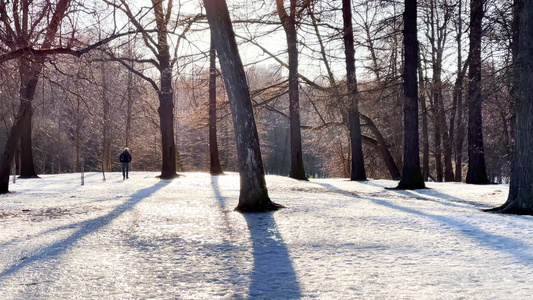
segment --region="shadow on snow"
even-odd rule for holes
[[[299,299],[302,297],[300,287],[291,260],[287,247],[278,229],[272,212],[264,213],[246,213],[242,214],[246,220],[250,233],[252,241],[254,264],[252,272],[248,298],[253,299]],[[221,195],[217,177],[212,175],[212,183],[214,192],[217,199],[222,210],[226,210],[225,201],[227,198]]]
[[[133,207],[144,199],[155,193],[170,182],[162,180],[153,186],[140,190],[134,194],[124,203],[118,206],[111,212],[103,216],[93,219],[84,221],[66,226],[53,229],[55,231],[70,228],[80,228],[68,237],[46,247],[29,256],[22,261],[13,265],[0,273],[0,283],[4,277],[5,278],[16,273],[25,267],[35,262],[56,258],[65,252],[77,242],[86,236],[97,231],[111,223],[116,218],[133,208]]]
[[[376,198],[384,198],[381,196],[374,198],[356,195],[348,191],[344,191],[331,185],[324,183],[317,183],[317,184],[341,194],[363,200],[368,200],[376,204],[408,213],[432,219],[436,221],[449,226],[459,233],[471,239],[476,241],[481,245],[494,250],[505,252],[513,256],[519,261],[527,265],[533,264],[533,255],[524,249],[525,244],[519,240],[500,235],[489,233],[475,226],[465,222],[460,221],[451,217],[426,213],[410,208],[391,203],[389,200]],[[464,200],[440,193],[433,193],[432,196],[440,196],[445,200],[439,201],[432,199],[420,198],[420,196],[409,191],[402,190],[398,191],[393,191],[404,196],[411,196],[417,199],[433,201],[444,205],[465,208],[457,203],[471,205],[475,207],[483,206],[483,204]],[[457,202],[456,203],[446,203],[445,201]]]

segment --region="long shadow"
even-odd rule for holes
[[[369,183],[370,185],[383,188],[391,192],[396,193],[405,197],[417,200],[429,201],[441,204],[442,205],[463,208],[466,206],[473,206],[482,209],[486,208],[490,208],[491,206],[486,204],[473,201],[466,200],[449,195],[438,192],[432,189],[424,189],[418,190],[420,194],[415,194],[414,192],[407,190],[403,190],[391,189],[386,186],[373,183]],[[354,197],[364,197],[352,192],[341,189],[327,183],[315,182],[314,183],[328,189],[332,192],[344,195],[348,195]],[[378,197],[382,198],[387,197],[387,195],[379,195]]]
[[[45,260],[57,258],[64,253],[78,241],[84,237],[99,230],[112,222],[116,218],[122,214],[130,210],[137,204],[147,197],[151,195],[169,183],[169,181],[164,181],[162,180],[153,186],[140,190],[131,196],[129,200],[118,206],[111,212],[103,216],[93,219],[53,229],[54,231],[69,228],[80,228],[68,237],[46,247],[40,250],[21,261],[13,265],[0,273],[0,282],[5,278],[19,271],[30,264]]]
[[[512,255],[518,260],[527,265],[533,264],[533,255],[521,249],[529,249],[529,246],[525,245],[522,241],[504,236],[492,234],[468,223],[462,222],[459,221],[450,217],[426,213],[413,209],[393,204],[386,200],[359,196],[346,191],[344,191],[344,195],[360,199],[368,200],[376,204],[408,213],[432,219],[456,229],[455,231],[476,241],[480,244],[498,251],[502,251]],[[321,185],[329,188],[340,194],[343,190],[337,188],[325,183],[318,183]],[[409,191],[404,191],[400,194],[409,195]],[[445,202],[436,201],[439,203],[445,204]],[[466,203],[459,199],[461,203]],[[450,205],[459,206],[454,204]]]
[[[266,213],[247,213],[243,214],[249,228],[252,241],[253,251],[254,265],[251,276],[248,299],[300,299],[302,296],[299,283],[297,279],[287,247],[278,229],[272,212]],[[213,190],[221,208],[225,210],[225,198],[221,195],[216,176],[212,179]]]
[[[436,199],[426,198],[416,194],[411,191],[407,190],[389,190],[396,193],[407,197],[412,198],[430,201],[436,202],[443,205],[459,207],[464,207],[465,205],[480,208],[487,208],[491,207],[490,205],[478,202],[463,199],[429,189],[425,189],[423,190],[419,190],[420,194],[425,196],[439,198],[445,201],[440,201]]]
[[[369,198],[368,199],[376,204],[409,213],[429,218],[455,228],[455,232],[458,232],[478,242],[480,244],[498,251],[502,251],[512,255],[518,260],[525,264],[529,265],[533,264],[533,256],[527,251],[521,249],[529,249],[529,246],[525,245],[522,241],[500,235],[491,234],[471,224],[459,221],[450,217],[430,214],[409,208],[393,204],[386,200],[382,200]]]

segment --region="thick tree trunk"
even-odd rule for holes
[[[299,94],[298,71],[298,51],[297,46],[296,17],[296,0],[290,0],[290,14],[287,14],[285,10],[283,0],[276,0],[278,13],[286,34],[288,48],[289,64],[289,106],[291,157],[291,167],[289,177],[301,180],[307,180],[303,163],[302,144],[299,108]]]
[[[223,174],[222,168],[220,164],[219,153],[218,149],[217,136],[217,127],[216,104],[216,52],[213,37],[211,37],[210,60],[209,87],[209,141],[210,163],[210,174],[215,175]]]
[[[405,0],[404,25],[404,29],[403,33],[405,50],[404,54],[405,58],[404,65],[403,83],[404,93],[404,165],[401,179],[398,185],[397,189],[418,189],[425,188],[424,182],[420,168],[419,146],[418,125],[418,92],[417,77],[418,55],[417,26],[417,5],[416,0]]]
[[[176,150],[174,138],[174,128],[173,123],[174,117],[173,108],[173,94],[170,81],[172,76],[167,76],[170,78],[163,79],[163,73],[162,71],[161,86],[161,90],[158,96],[160,104],[158,111],[160,118],[160,123],[162,150],[162,166],[160,178],[163,179],[169,179],[177,177],[176,170]]]
[[[355,53],[352,23],[351,0],[343,0],[342,4],[343,18],[343,36],[344,40],[346,63],[348,94],[350,98],[349,123],[349,127],[351,146],[351,154],[352,158],[350,179],[356,181],[362,181],[367,180],[364,164],[364,159],[362,145],[361,129],[358,106],[358,99],[359,95],[357,87],[355,64]]]
[[[168,41],[167,23],[164,11],[163,12],[162,2],[152,0],[154,8],[154,13],[156,18],[158,45],[158,54],[160,78],[160,90],[158,91],[159,105],[158,111],[160,119],[160,125],[162,149],[162,165],[160,178],[165,179],[176,178],[176,155],[177,151],[174,138],[174,106],[172,82],[172,68],[170,52],[170,47]]]
[[[236,139],[240,180],[240,190],[239,203],[235,210],[243,212],[256,212],[276,210],[281,206],[272,202],[269,198],[264,175],[264,170],[261,155],[258,134],[256,126],[247,82],[242,62],[240,58],[226,2],[222,0],[204,0],[208,20],[221,66],[226,88],[230,103]]]
[[[508,198],[505,204],[500,207],[493,210],[497,212],[519,214],[533,214],[533,164],[531,163],[533,160],[533,137],[531,133],[533,129],[533,37],[533,2],[529,1],[522,1],[521,6],[519,42],[519,55],[515,66],[516,82],[516,96],[517,103],[516,118],[517,116],[515,149],[512,166],[510,188]]]
[[[26,95],[20,100],[29,102],[31,109],[29,115],[23,120],[22,129],[20,140],[21,164],[20,167],[20,178],[38,178],[35,168],[32,150],[32,120],[33,110],[32,105],[38,81],[38,70],[33,70],[36,68],[41,69],[41,65],[38,63],[31,63],[29,59],[24,57],[20,59],[19,69],[21,86],[20,87],[20,93]]]
[[[27,91],[21,95],[21,102],[16,119],[11,129],[7,139],[6,144],[2,158],[2,163],[0,166],[0,194],[5,194],[9,192],[8,188],[9,186],[9,176],[12,164],[14,160],[16,153],[19,139],[22,133],[22,128],[25,120],[24,119],[28,118],[31,113],[31,102],[27,101],[24,101],[24,97],[26,97],[32,91]],[[38,78],[34,78],[35,82]]]
[[[470,35],[470,61],[469,66],[468,105],[469,112],[468,123],[468,153],[469,159],[466,183],[477,184],[488,184],[489,182],[486,171],[483,140],[482,125],[482,116],[481,73],[481,49],[482,27],[482,21],[484,13],[483,6],[483,0],[471,0]]]

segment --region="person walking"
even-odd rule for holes
[[[131,155],[128,148],[126,147],[122,153],[120,155],[119,159],[122,165],[122,169],[123,179],[129,179],[129,173],[130,163],[132,159]]]

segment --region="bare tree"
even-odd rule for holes
[[[291,167],[289,176],[294,179],[307,180],[303,162],[300,122],[299,86],[298,79],[298,56],[296,23],[297,5],[297,0],[290,0],[289,14],[284,7],[284,0],[276,0],[278,14],[286,34],[287,40],[289,60],[289,98],[290,132],[291,154]]]
[[[216,105],[217,99],[216,90],[216,80],[217,76],[216,63],[216,54],[215,45],[213,37],[211,37],[211,43],[209,56],[210,60],[209,79],[209,141],[210,163],[210,174],[215,175],[223,174],[222,168],[220,163],[217,139],[217,120]]]
[[[352,155],[351,172],[351,180],[363,181],[367,179],[364,164],[364,159],[362,147],[362,140],[359,113],[359,108],[358,93],[355,69],[355,55],[354,40],[352,22],[352,8],[350,0],[343,0],[342,10],[343,12],[343,36],[345,48],[348,93],[350,98],[349,119],[349,126],[351,146]]]
[[[235,210],[243,212],[269,211],[278,209],[282,206],[272,202],[269,198],[265,180],[257,130],[244,69],[238,50],[226,2],[222,0],[204,0],[205,8],[221,66],[227,92],[229,97],[236,137],[240,178],[240,190],[239,203]]]
[[[172,30],[169,25],[172,15],[173,1],[168,1],[166,9],[163,6],[163,1],[156,0],[152,0],[152,8],[156,29],[156,37],[155,39],[137,18],[144,16],[144,14],[134,14],[126,0],[120,0],[120,2],[104,0],[107,4],[121,11],[126,15],[137,31],[141,33],[145,45],[155,57],[157,59],[142,60],[142,62],[151,64],[156,67],[159,73],[159,85],[152,79],[131,67],[125,60],[118,58],[111,54],[112,58],[120,62],[125,67],[149,82],[158,95],[159,101],[159,106],[158,111],[160,119],[162,162],[160,179],[168,179],[176,177],[176,159],[177,151],[174,138],[174,92],[172,84],[173,70],[178,58],[176,52],[172,58],[169,36]],[[185,27],[177,42],[176,49],[186,33],[197,17],[195,16],[185,21]]]
[[[29,163],[25,168],[27,177],[36,177],[33,164],[33,156],[31,152],[31,128],[32,104],[40,74],[45,61],[46,55],[33,56],[31,54],[19,55],[20,85],[20,105],[15,122],[9,134],[0,167],[0,194],[8,193],[10,167],[14,157],[17,144],[22,135],[24,135],[24,160]],[[59,0],[54,7],[50,2],[38,13],[37,22],[30,23],[29,15],[30,11],[30,2],[23,1],[21,8],[23,14],[19,15],[19,7],[13,3],[12,11],[15,19],[15,30],[11,25],[6,6],[8,2],[0,1],[0,19],[5,29],[0,36],[1,41],[6,44],[12,52],[30,47],[46,50],[50,49],[56,38],[57,33],[70,4],[71,0]],[[37,32],[37,26],[43,26],[39,23],[48,13],[52,14],[49,22],[44,30],[44,37],[40,45],[34,45],[40,41],[28,33]]]
[[[519,16],[520,20],[519,34],[518,38],[519,42],[518,55],[515,67],[516,81],[516,116],[517,120],[516,125],[516,140],[512,166],[510,188],[507,200],[502,206],[491,210],[495,212],[517,214],[533,214],[533,181],[530,180],[533,176],[533,166],[531,162],[533,158],[533,136],[530,134],[533,129],[533,51],[532,43],[533,29],[533,2],[529,1],[520,0],[515,2],[515,5],[520,5],[521,9]]]
[[[471,0],[470,5],[471,12],[470,19],[470,35],[469,58],[469,68],[468,77],[469,81],[468,88],[468,155],[469,159],[466,179],[466,183],[479,184],[485,184],[489,183],[488,177],[486,171],[482,126],[483,126],[482,115],[482,105],[481,68],[482,64],[481,57],[481,41],[483,33],[482,26],[482,22],[484,14],[484,9],[483,7],[485,0]]]
[[[425,186],[420,168],[419,146],[418,125],[418,92],[417,77],[418,55],[417,26],[417,4],[416,0],[405,0],[404,23],[404,54],[405,58],[404,67],[404,85],[404,165],[401,179],[398,185],[397,189],[416,189],[425,188]]]

